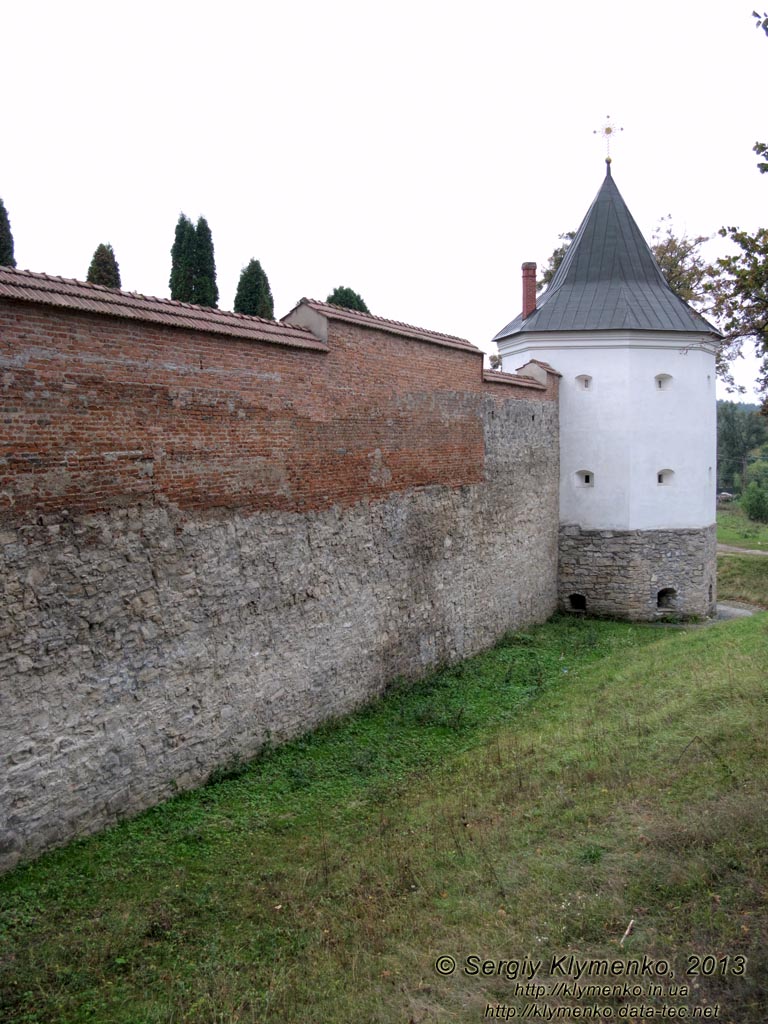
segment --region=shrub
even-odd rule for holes
[[[748,485],[741,498],[741,507],[750,520],[761,522],[768,522],[768,494],[755,480]]]

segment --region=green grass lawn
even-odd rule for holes
[[[732,505],[725,509],[718,509],[717,514],[717,539],[719,543],[743,548],[764,549],[768,551],[768,524],[759,523],[749,520],[737,505]]]
[[[529,957],[543,962],[536,981],[550,987],[536,1006],[609,1006],[616,1016],[634,1006],[690,1006],[731,1024],[763,1024],[768,1017],[768,817],[764,812],[768,761],[767,615],[705,628],[673,629],[564,618],[507,639],[493,650],[411,687],[394,687],[380,704],[261,758],[252,765],[102,834],[52,853],[0,880],[0,1021],[39,1024],[59,1022],[258,1024],[481,1021],[498,1004],[519,1009],[533,1002],[497,963]],[[676,976],[632,978],[644,995],[590,998],[550,991],[553,984],[574,979],[548,976],[552,957],[572,953],[581,959],[668,961]],[[439,955],[456,958],[456,972],[441,976],[434,967]],[[495,973],[474,973],[473,955],[493,963]]]
[[[717,594],[718,600],[742,602],[768,610],[768,558],[759,555],[721,554],[718,558]]]

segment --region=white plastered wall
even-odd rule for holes
[[[716,406],[714,343],[705,336],[642,332],[602,332],[587,336],[578,332],[522,337],[498,344],[504,371],[511,372],[532,358],[548,362],[563,375],[560,384],[561,483],[560,488],[560,520],[590,529],[634,530],[700,528],[713,524],[715,517]],[[579,472],[593,474],[590,486],[584,486]],[[661,389],[656,382],[659,374],[668,377]],[[588,389],[577,377],[590,376]],[[665,471],[661,485],[657,474]]]

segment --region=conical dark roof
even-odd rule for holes
[[[611,167],[609,162],[605,179],[552,281],[538,301],[538,308],[525,319],[520,315],[495,336],[494,342],[525,332],[628,330],[707,333],[719,336],[715,328],[674,293],[667,284],[650,250],[611,176]]]

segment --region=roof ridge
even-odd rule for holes
[[[546,390],[546,384],[543,383],[528,375],[521,374],[514,372],[501,371],[490,368],[483,368],[483,379],[494,381],[501,383],[518,384],[528,387],[532,386],[538,389]]]
[[[109,287],[91,282],[13,267],[0,266],[0,278],[6,274],[17,276],[29,283],[29,287],[37,287],[41,289],[44,283],[69,287],[48,289],[58,294],[72,294],[72,289],[81,289],[98,294],[99,298],[107,301],[112,300],[109,304],[120,307],[122,298],[167,307],[169,312],[176,310],[192,313],[196,319],[219,318],[229,318],[262,324],[285,329],[286,325],[277,320],[176,300],[169,298]],[[290,325],[290,329],[312,334],[307,328],[296,325]]]
[[[327,344],[318,338],[305,326],[162,298],[154,297],[81,281],[15,268],[0,267],[0,299],[30,303],[78,314],[92,314],[143,323],[151,323],[170,328],[221,335],[242,340],[278,344],[324,352],[328,351]]]
[[[420,327],[405,322],[387,318],[374,314],[348,308],[330,303],[304,297],[296,304],[306,303],[316,307],[321,307],[335,312],[337,316],[359,318],[387,324],[394,327],[435,337],[442,337],[450,340],[468,345],[473,344],[466,339],[453,335]]]

